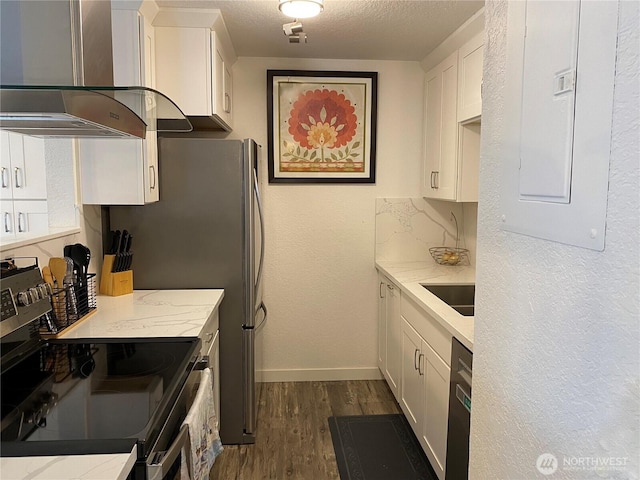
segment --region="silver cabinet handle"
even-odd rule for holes
[[[420,350],[417,347],[414,352],[414,369],[417,370],[418,370],[419,367],[417,363],[418,357],[417,355]]]
[[[439,171],[433,171],[431,172],[430,183],[430,187],[434,189],[438,189],[439,188],[438,183],[439,185]]]
[[[209,343],[213,340],[215,333],[216,332],[209,332],[205,341],[205,343]]]
[[[14,169],[15,185],[14,183],[15,188],[22,188],[23,186],[21,179],[22,175],[21,170],[19,167],[15,167]]]
[[[152,190],[156,188],[156,173],[154,164],[149,166],[150,184],[150,189],[152,189]]]
[[[4,229],[5,233],[9,233],[12,231],[11,222],[11,215],[9,212],[5,212],[4,215]]]
[[[424,371],[422,367],[423,367],[424,363],[424,354],[421,353],[418,358],[418,371],[420,376],[422,376],[424,375]]]
[[[18,233],[19,232],[21,233],[26,232],[25,214],[23,212],[19,212],[17,218]]]
[[[384,291],[382,287],[383,287],[384,283],[382,282],[380,282],[379,285],[379,298],[384,298],[383,291]]]
[[[1,188],[8,188],[9,186],[7,176],[7,168],[5,167],[1,167]]]
[[[435,172],[433,171],[431,171],[430,178],[430,188],[435,188],[434,180],[434,176]]]
[[[231,111],[231,98],[229,94],[225,92],[224,95],[224,100],[225,98],[224,105],[224,110],[226,113],[230,113]]]

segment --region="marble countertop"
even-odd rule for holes
[[[458,283],[462,284],[475,283],[475,269],[470,266],[444,266],[436,264],[433,260],[408,262],[397,262],[378,260],[375,267],[383,273],[400,288],[402,292],[414,300],[428,313],[441,323],[440,324],[465,346],[473,352],[474,326],[474,318],[470,316],[463,316],[433,294],[424,288],[420,284],[441,284]]]
[[[97,296],[97,312],[63,334],[60,338],[68,339],[148,338],[157,337],[197,337],[212,313],[219,307],[224,295],[224,289],[204,289],[202,290],[147,290],[135,291],[131,294],[115,297]],[[24,457],[0,457],[0,475],[3,480],[41,479],[45,480],[122,480],[126,479],[136,460],[136,445],[129,454],[114,454]]]
[[[224,289],[204,289],[200,290],[137,290],[131,294],[114,297],[98,295],[97,300],[97,312],[60,336],[65,339],[103,338],[146,338],[169,337],[196,337],[199,333],[212,313],[219,307],[224,295]]]
[[[81,455],[65,456],[11,457],[1,457],[0,462],[1,479],[7,480],[125,480],[135,463],[137,455],[137,445],[135,445],[130,453],[116,454]]]

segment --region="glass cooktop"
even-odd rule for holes
[[[149,441],[155,435],[189,373],[197,348],[197,339],[157,341],[159,340],[109,343],[76,343],[52,341],[1,374],[2,445],[0,456],[29,455],[43,446],[52,446],[52,442],[82,445],[84,451],[64,453],[99,453],[109,444],[119,440],[123,450],[132,448],[133,443]]]

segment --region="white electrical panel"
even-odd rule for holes
[[[604,250],[604,242],[617,34],[617,2],[527,0],[509,3],[507,64],[505,98],[505,141],[503,161],[502,221],[505,230],[596,250]]]

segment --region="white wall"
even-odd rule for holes
[[[535,468],[538,456],[550,452],[561,463],[557,472],[547,478],[638,478],[639,437],[640,264],[639,243],[639,123],[638,36],[639,2],[620,2],[620,21],[607,214],[606,247],[602,253],[501,231],[499,225],[499,200],[502,146],[510,140],[503,135],[504,88],[505,77],[507,0],[486,2],[486,37],[478,237],[477,284],[470,466],[470,480],[544,478]],[[606,469],[601,472],[565,469],[564,463],[596,458],[607,462],[612,456],[621,470]]]
[[[252,58],[242,57],[234,65],[234,138],[253,137],[262,145],[262,185],[266,215],[266,252],[264,298],[269,310],[269,318],[262,333],[262,358],[257,359],[262,366],[265,381],[357,378],[379,378],[376,360],[377,334],[376,272],[374,267],[375,197],[419,196],[422,114],[422,89],[423,73],[417,62]],[[302,185],[267,184],[266,69],[331,70],[378,71],[377,183],[373,185]]]

